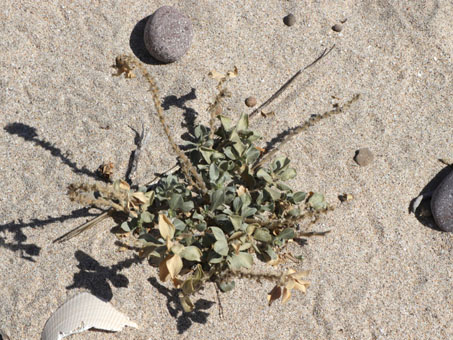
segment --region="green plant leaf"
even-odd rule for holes
[[[241,213],[242,217],[246,218],[254,215],[257,211],[257,209],[255,208],[248,207],[245,209],[243,208]]]
[[[248,164],[254,164],[257,159],[258,159],[260,155],[260,151],[254,146],[253,145],[246,151],[245,155],[247,163]]]
[[[216,182],[220,175],[220,173],[216,165],[214,163],[210,165],[209,170],[209,177],[211,181],[211,182],[216,183]]]
[[[306,197],[306,192],[297,192],[292,195],[292,198],[296,204],[303,201]]]
[[[181,257],[180,253],[184,250],[185,247],[182,244],[178,243],[177,243],[171,247],[171,251],[176,255],[180,255]]]
[[[242,114],[236,126],[237,131],[244,131],[248,130],[249,123],[248,122],[248,114]]]
[[[295,236],[295,232],[293,228],[287,228],[285,229],[279,233],[278,238],[283,239],[293,239]]]
[[[316,210],[322,210],[327,208],[327,204],[323,195],[319,193],[314,193],[308,200],[307,204],[311,207]]]
[[[293,168],[288,168],[282,172],[279,176],[282,181],[286,181],[291,179],[295,177],[297,174],[295,169]]]
[[[295,209],[290,209],[292,210],[288,211],[288,215],[295,217],[300,215],[301,214],[301,210],[298,208],[293,208]]]
[[[194,202],[192,201],[187,201],[183,203],[181,209],[184,212],[188,212],[192,210],[193,208],[194,210]]]
[[[140,218],[143,223],[151,223],[153,221],[154,217],[154,215],[147,211],[145,211],[140,214]]]
[[[226,238],[224,233],[223,230],[217,227],[210,227],[211,230],[213,235],[217,241],[220,240],[225,240],[226,242]]]
[[[278,258],[278,255],[277,255],[272,247],[268,245],[265,250],[264,252],[269,256],[270,260],[274,260]]]
[[[222,292],[227,292],[233,290],[235,287],[235,282],[233,281],[229,282],[220,282],[218,286]]]
[[[273,179],[265,169],[262,168],[258,170],[256,174],[256,177],[264,180],[268,183],[270,184],[273,183]]]
[[[255,231],[258,227],[259,229],[259,225],[255,223],[247,225],[246,230],[247,235],[252,235]]]
[[[251,243],[247,242],[243,244],[239,247],[240,252],[241,251],[246,250],[250,248],[252,245]]]
[[[220,120],[221,124],[225,131],[229,131],[232,127],[232,119],[229,118],[225,116],[221,115],[218,116],[218,117]]]
[[[221,205],[224,204],[225,199],[225,195],[223,187],[222,189],[218,189],[212,193],[211,198],[211,203],[210,210],[213,211]]]
[[[213,150],[209,148],[204,147],[200,147],[199,150],[203,157],[206,162],[206,163],[211,164],[211,157],[214,153],[214,150]]]
[[[219,240],[215,242],[213,246],[213,250],[220,255],[224,256],[228,255],[228,252],[229,248],[226,239],[222,240]]]
[[[213,264],[215,264],[220,263],[224,261],[224,257],[220,255],[214,251],[211,251],[208,256],[208,263]]]
[[[266,243],[268,243],[272,241],[272,237],[269,230],[266,228],[259,228],[257,229],[256,229],[253,235],[253,238],[254,236],[255,240],[260,241]]]
[[[252,201],[252,199],[250,194],[248,191],[239,196],[243,204],[242,205],[242,209],[244,209],[250,205]]]
[[[181,257],[189,261],[195,261],[200,262],[201,260],[202,253],[201,251],[198,247],[194,246],[187,246],[189,247],[185,247],[179,254]]]
[[[239,230],[241,228],[243,219],[242,216],[236,215],[231,215],[233,216],[229,216],[229,218],[233,226],[234,230]]]
[[[195,307],[193,303],[191,301],[189,297],[190,296],[186,296],[182,295],[183,296],[179,296],[180,302],[181,305],[185,313],[189,313],[193,311]]]
[[[236,197],[233,201],[233,209],[235,213],[238,213],[240,210],[242,206],[242,199],[241,201],[240,197]]]
[[[206,222],[203,221],[203,222],[196,224],[195,228],[199,231],[202,232],[205,230],[206,230],[207,226]]]
[[[122,227],[120,228],[126,232],[130,232],[131,230],[129,226],[127,221],[126,221],[122,223],[120,227]]]
[[[193,218],[200,221],[204,220],[204,216],[196,212],[194,212],[192,216],[192,218]]]
[[[173,193],[170,198],[169,203],[170,208],[174,210],[178,210],[182,208],[183,202],[184,204],[183,198],[181,194]]]
[[[248,253],[243,252],[239,252],[238,255],[234,254],[230,257],[227,258],[231,269],[234,270],[238,270],[243,267],[250,269],[253,263],[253,257]]]
[[[186,228],[186,224],[182,221],[176,218],[174,219],[173,220],[173,224],[175,227],[175,229],[181,231],[185,229]]]
[[[237,157],[231,146],[230,146],[223,148],[224,153],[228,158],[232,160],[236,160],[237,158]],[[227,170],[226,168],[225,170]]]
[[[266,187],[264,190],[265,192],[269,194],[273,201],[279,200],[281,196],[281,192],[277,190],[272,187]]]

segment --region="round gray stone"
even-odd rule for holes
[[[449,173],[434,191],[431,201],[431,209],[433,217],[438,227],[442,230],[448,232],[453,232],[453,171]]]
[[[175,8],[170,6],[163,6],[158,9],[151,15],[146,24],[144,32],[144,42],[147,49],[154,58],[162,62],[167,63],[173,62],[179,60],[187,51],[190,47],[193,35],[193,30],[191,20]]]
[[[366,166],[370,164],[373,161],[374,157],[374,156],[370,149],[366,148],[364,148],[357,150],[354,159],[357,164],[361,166]]]

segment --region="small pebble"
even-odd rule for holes
[[[342,25],[338,24],[334,24],[336,25],[332,26],[332,30],[336,32],[341,32],[343,28]]]
[[[358,150],[357,149],[354,159],[357,164],[361,166],[366,166],[370,164],[373,161],[374,157],[373,153],[367,148],[363,148]]]
[[[256,98],[251,96],[251,97],[246,98],[245,103],[248,107],[252,107],[256,105],[257,103],[257,102]]]
[[[151,15],[146,24],[144,34],[144,42],[147,49],[154,58],[162,62],[167,63],[173,62],[179,60],[187,51],[190,47],[193,35],[193,30],[191,20],[175,8],[170,6],[163,6],[158,9]]]
[[[296,19],[294,15],[293,14],[289,14],[283,18],[284,24],[288,26],[292,26],[296,23]]]
[[[437,187],[434,192],[431,201],[431,211],[434,219],[438,227],[442,230],[448,232],[453,232],[453,171],[444,178],[444,179]]]

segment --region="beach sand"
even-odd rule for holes
[[[127,328],[120,333],[89,332],[73,335],[71,339],[305,339],[453,339],[452,281],[453,235],[433,229],[408,212],[409,204],[444,167],[437,158],[453,159],[453,34],[451,1],[396,2],[380,1],[198,1],[39,1],[4,1],[0,15],[0,137],[0,328],[14,340],[39,338],[47,318],[68,298],[83,290],[105,299],[138,324],[140,329]],[[135,130],[140,130],[142,123],[151,129],[150,141],[137,169],[137,181],[143,184],[175,163],[175,157],[161,128],[143,78],[112,77],[115,56],[132,53],[149,62],[141,41],[144,19],[162,5],[174,5],[192,19],[195,37],[189,52],[179,61],[166,65],[152,63],[146,67],[159,84],[167,121],[180,144],[191,117],[205,124],[210,119],[206,108],[216,95],[216,81],[207,76],[210,71],[226,72],[236,66],[240,74],[227,85],[233,96],[227,99],[224,114],[234,117],[252,110],[243,103],[248,96],[255,96],[260,105],[292,75],[335,44],[331,53],[304,73],[266,111],[275,111],[275,117],[256,117],[251,125],[268,140],[318,114],[361,94],[360,100],[343,114],[326,119],[283,147],[280,154],[289,156],[299,175],[289,183],[298,190],[323,192],[330,203],[338,207],[312,227],[317,231],[332,230],[327,236],[310,238],[305,246],[291,246],[293,254],[304,256],[301,264],[285,264],[299,270],[311,270],[307,295],[295,292],[288,303],[267,306],[266,294],[272,289],[272,282],[237,281],[234,291],[220,295],[222,318],[214,285],[209,285],[198,296],[197,313],[183,314],[177,303],[177,295],[170,285],[156,281],[156,269],[139,260],[133,251],[120,251],[111,229],[117,225],[111,218],[67,243],[51,244],[54,239],[95,216],[98,211],[71,202],[66,194],[69,183],[99,181],[94,172],[103,162],[112,161],[115,166],[115,178],[123,178],[134,146]],[[373,163],[361,168],[352,160],[356,150],[367,146],[375,156]],[[294,26],[285,26],[282,18],[292,12],[298,20]],[[338,194],[351,193],[355,199],[339,205]],[[345,19],[342,32],[334,32],[331,27]]]

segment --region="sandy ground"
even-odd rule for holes
[[[444,167],[437,158],[452,158],[453,104],[453,27],[451,23],[452,1],[431,0],[408,3],[384,1],[196,1],[61,1],[3,1],[0,13],[0,136],[0,328],[14,339],[38,339],[46,320],[59,305],[79,291],[86,290],[107,300],[141,326],[138,330],[128,328],[118,333],[88,332],[74,336],[70,339],[453,339],[452,284],[453,236],[433,229],[408,212],[409,204]],[[172,166],[175,159],[153,112],[152,102],[143,79],[128,80],[111,76],[114,59],[119,54],[134,53],[149,63],[140,38],[144,18],[163,5],[175,5],[193,20],[195,37],[190,51],[182,60],[168,66],[152,63],[148,67],[160,86],[169,125],[180,141],[190,117],[197,116],[197,121],[208,122],[207,104],[214,98],[216,82],[206,75],[212,70],[224,72],[237,65],[239,76],[228,85],[232,94],[225,113],[234,117],[251,110],[244,105],[244,99],[253,94],[261,104],[300,68],[314,60],[324,49],[336,44],[331,54],[305,73],[269,108],[277,116],[253,120],[254,127],[269,139],[307,119],[311,114],[324,112],[360,93],[362,98],[346,113],[321,122],[281,150],[291,158],[299,176],[290,183],[300,190],[322,191],[332,204],[338,205],[337,194],[352,193],[355,199],[342,205],[320,221],[315,230],[333,230],[328,236],[310,239],[305,247],[292,249],[305,258],[295,269],[310,269],[311,286],[306,295],[297,294],[286,304],[267,307],[266,294],[273,284],[239,281],[234,292],[220,296],[224,315],[221,319],[215,289],[209,285],[199,297],[197,313],[183,315],[176,303],[175,291],[155,280],[156,270],[145,263],[140,263],[132,252],[119,252],[110,229],[116,225],[112,219],[64,244],[52,244],[52,240],[91,218],[96,212],[68,201],[65,188],[72,182],[96,182],[95,169],[106,160],[115,163],[117,179],[124,176],[134,144],[135,131],[144,123],[151,128],[150,144],[138,168],[138,181],[143,183]],[[376,157],[369,167],[358,167],[353,160],[355,149],[368,146]],[[291,11],[298,20],[292,28],[284,25],[281,19]],[[331,26],[346,18],[341,34],[332,31]]]

